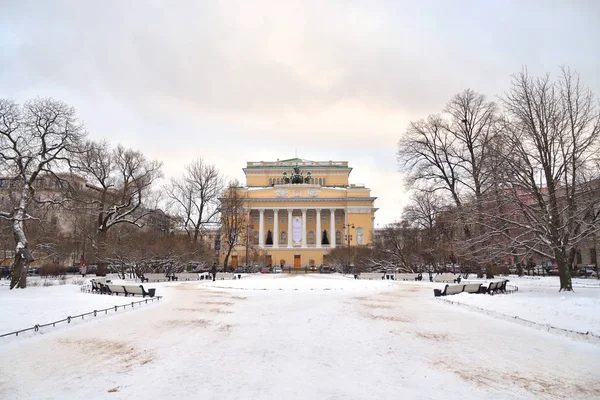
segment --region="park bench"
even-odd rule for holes
[[[151,274],[146,274],[145,276],[148,280],[150,282],[165,282],[170,280],[169,277],[168,277],[163,274],[157,273],[153,273]]]
[[[110,284],[106,284],[105,287],[105,292],[109,294],[113,294],[117,295],[121,294],[126,295],[126,292],[122,285]]]
[[[180,280],[186,281],[199,280],[200,278],[200,274],[196,273],[183,272],[185,273],[180,273],[176,274],[177,278]]]
[[[125,293],[126,296],[130,295],[134,296],[136,295],[140,295],[143,297],[149,296],[150,297],[154,297],[156,288],[149,288],[147,292],[142,285],[124,285],[123,288],[126,294]]]
[[[456,278],[454,277],[456,276],[447,274],[446,275],[442,274],[437,274],[433,279],[434,282],[447,283],[455,283]]]
[[[393,272],[385,272],[381,279],[383,280],[387,279],[388,280],[395,280],[396,278],[396,274]]]
[[[479,283],[473,283],[471,284],[465,284],[464,287],[463,292],[470,293],[480,293],[481,289],[481,284]]]
[[[90,280],[91,288],[91,292],[104,293],[104,287],[103,287],[106,283],[110,283],[111,281],[106,279],[105,277],[101,277],[99,278],[95,278]]]
[[[142,285],[126,285],[110,284],[105,285],[105,293],[109,294],[113,294],[117,295],[122,294],[126,297],[130,295],[134,296],[136,295],[140,295],[144,297],[148,296],[153,298],[155,293],[155,288],[151,288],[146,291]]]
[[[396,280],[410,281],[414,281],[417,276],[417,274],[411,273],[400,273],[402,274],[397,274],[396,278],[398,279]]]
[[[503,281],[490,282],[488,288],[484,290],[484,293],[489,293],[487,294],[493,295],[499,293],[506,293],[506,285],[508,281],[509,280],[501,280]]]
[[[461,293],[463,290],[465,285],[451,285],[447,284],[444,289],[443,291],[442,291],[438,289],[434,289],[434,296],[437,297],[456,294]]]

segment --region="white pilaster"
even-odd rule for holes
[[[329,237],[330,241],[331,248],[335,248],[336,246],[336,242],[335,221],[335,209],[330,209],[330,239]]]
[[[301,209],[302,213],[302,247],[307,247],[307,209]]]
[[[287,242],[287,246],[288,248],[292,248],[293,244],[292,237],[292,217],[293,209],[287,209],[288,213],[288,223]]]
[[[264,236],[264,209],[259,209],[259,247],[264,247],[265,243]]]
[[[279,220],[278,215],[278,209],[274,209],[273,211],[274,215],[274,227],[273,242],[273,246],[274,248],[278,248],[279,244],[279,231],[278,224]]]
[[[316,246],[317,248],[321,248],[321,239],[322,241],[321,234],[322,234],[321,229],[321,209],[316,208],[316,236],[315,234],[316,239]]]

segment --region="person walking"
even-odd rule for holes
[[[214,262],[210,271],[212,275],[213,279],[213,282],[216,281],[217,266]]]

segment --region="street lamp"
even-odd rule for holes
[[[245,263],[247,268],[248,266],[248,259],[249,241],[249,235],[251,228],[253,231],[253,225],[249,223],[247,223],[246,242],[246,248]]]
[[[349,224],[344,224],[343,227],[345,229],[346,233],[346,238],[345,236],[346,242],[348,247],[350,247],[350,242],[352,238],[352,235],[350,235],[350,228],[355,229],[355,227],[353,223]]]

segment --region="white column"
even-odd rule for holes
[[[302,209],[302,247],[307,247],[307,209]]]
[[[264,247],[265,243],[264,238],[264,209],[259,209],[259,248],[260,248]]]
[[[273,211],[274,215],[274,225],[273,244],[273,248],[278,248],[279,242],[278,219],[279,221],[278,214],[278,209],[274,209]]]
[[[293,209],[287,209],[288,213],[288,224],[287,241],[288,239],[287,246],[288,248],[292,248],[293,244],[292,237],[292,217]]]
[[[335,221],[335,209],[330,209],[330,242],[331,248],[335,248],[336,246],[336,242]]]
[[[321,209],[316,209],[316,235],[316,246],[317,248],[321,248],[321,239],[322,241],[321,234]]]

